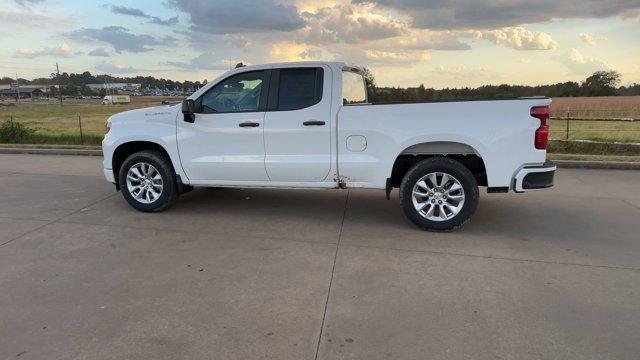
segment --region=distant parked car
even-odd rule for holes
[[[128,95],[108,95],[103,98],[102,103],[103,105],[118,104],[127,104],[131,102],[130,96]]]

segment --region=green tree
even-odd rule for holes
[[[75,85],[71,84],[69,84],[65,86],[61,89],[63,95],[75,96],[78,95],[78,89]]]
[[[618,95],[616,87],[620,81],[621,74],[614,70],[609,71],[599,71],[595,72],[584,81],[581,86],[582,95],[587,96],[605,96]]]
[[[364,77],[367,89],[367,95],[370,102],[376,101],[378,100],[376,90],[377,88],[374,75],[372,73],[368,68],[363,68],[364,72]]]

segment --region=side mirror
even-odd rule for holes
[[[195,104],[194,100],[190,99],[187,99],[182,102],[182,112],[184,116],[184,121],[186,122],[193,123],[195,120]]]

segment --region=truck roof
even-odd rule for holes
[[[253,69],[261,69],[279,67],[289,67],[299,65],[303,66],[324,65],[341,68],[347,66],[346,62],[336,61],[298,61],[294,62],[284,62],[270,63],[251,65],[244,66],[241,68],[242,70]],[[349,65],[351,67],[358,69],[358,67]]]

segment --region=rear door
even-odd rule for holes
[[[276,68],[272,73],[270,87],[268,108],[264,119],[265,167],[271,181],[318,182],[323,181],[329,173],[331,165],[331,123],[330,119],[331,109],[331,71],[329,67],[317,67]]]

